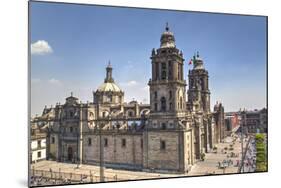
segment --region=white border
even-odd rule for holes
[[[269,15],[269,105],[269,173],[259,174],[235,175],[208,177],[182,178],[178,179],[156,180],[129,182],[86,185],[76,185],[76,187],[88,187],[92,186],[121,188],[134,186],[134,188],[143,187],[224,187],[232,188],[233,187],[263,187],[281,184],[277,181],[280,176],[280,139],[281,127],[279,115],[280,107],[280,90],[281,86],[279,81],[280,77],[280,34],[281,36],[280,6],[276,0],[215,0],[175,0],[171,1],[157,0],[85,0],[62,0],[68,2],[98,4],[154,8],[217,12],[264,15]],[[0,57],[1,67],[0,71],[1,81],[1,133],[1,152],[0,159],[1,187],[27,187],[27,77],[27,15],[27,1],[21,0],[10,0],[1,2],[0,11],[0,21],[1,25],[0,34],[0,42],[1,48]]]

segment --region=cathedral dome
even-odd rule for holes
[[[100,92],[110,92],[108,91],[117,92],[121,92],[121,90],[119,86],[118,86],[113,82],[106,82],[104,83],[98,87],[97,91]]]

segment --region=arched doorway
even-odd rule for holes
[[[72,147],[68,147],[68,160],[71,161],[73,160],[73,151]]]

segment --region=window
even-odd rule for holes
[[[140,142],[141,146],[141,150],[143,147],[143,139],[141,139],[141,144]]]
[[[162,80],[166,79],[167,75],[166,74],[166,63],[162,63],[161,66],[161,76]]]
[[[162,130],[165,130],[166,128],[166,124],[164,123],[163,122],[161,128],[162,126]]]
[[[161,111],[166,111],[166,101],[165,97],[162,97],[161,100]]]
[[[132,117],[133,115],[132,111],[129,111],[129,117]]]
[[[40,148],[41,148],[41,141],[39,139],[37,142],[37,147]]]
[[[172,79],[172,63],[170,60],[168,63],[168,79]]]
[[[106,112],[101,113],[104,114],[101,116],[105,117],[106,116]]]
[[[160,141],[160,149],[162,150],[166,150],[166,142],[164,141]]]
[[[55,142],[55,137],[52,137],[52,141],[51,139],[53,145]]]
[[[70,117],[73,117],[74,115],[73,111],[70,111]]]
[[[164,70],[162,70],[162,80],[165,80],[166,78],[166,71]]]
[[[104,147],[107,147],[108,145],[108,139],[106,138],[104,138]]]
[[[126,139],[122,139],[122,147],[126,147]]]
[[[154,98],[157,99],[157,91],[155,91],[154,94]]]
[[[169,109],[172,110],[172,103],[169,103]]]
[[[73,130],[73,127],[70,127],[70,131],[72,134]]]
[[[41,158],[41,151],[40,151],[38,152],[37,153],[37,158]]]
[[[158,110],[157,107],[157,103],[155,103],[154,106],[154,110],[157,111]]]
[[[88,138],[88,146],[91,146],[92,144],[92,139],[90,138]]]

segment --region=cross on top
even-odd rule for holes
[[[166,29],[165,27],[166,31],[169,31],[168,21],[167,23],[166,21]]]

